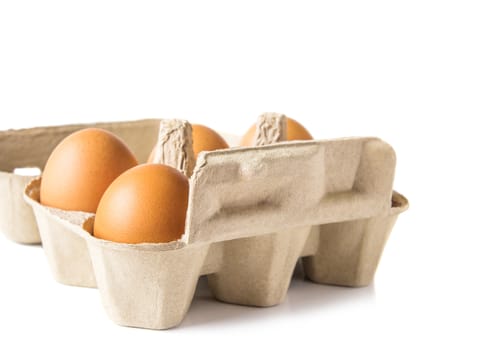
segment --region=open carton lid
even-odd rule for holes
[[[299,226],[345,221],[386,214],[390,211],[395,162],[395,153],[389,145],[377,138],[356,138],[329,140],[284,142],[273,145],[230,149],[200,153],[190,180],[190,191],[184,240],[188,243],[223,241],[267,233]]]

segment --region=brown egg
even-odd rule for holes
[[[189,183],[187,177],[177,170],[167,165],[155,164],[144,164],[133,168],[120,175],[109,187],[105,192],[100,202],[94,224],[94,236],[102,239],[124,243],[157,243],[178,240],[184,232],[186,213],[188,202]]]
[[[197,158],[197,155],[202,151],[211,151],[219,149],[229,148],[229,146],[222,136],[215,131],[205,126],[198,124],[192,124],[192,129],[193,147],[194,157]],[[152,162],[154,155],[154,148],[150,154],[148,159],[148,163]]]
[[[286,118],[287,126],[287,135],[286,141],[303,140],[310,140],[314,138],[311,135],[300,123],[295,120],[290,118]],[[240,143],[241,146],[253,146],[255,142],[254,137],[255,139],[256,125],[257,124],[253,124],[243,137]]]
[[[58,144],[49,157],[43,171],[40,192],[40,202],[44,205],[61,209],[89,212],[95,212],[101,197],[111,182],[127,169],[137,165],[137,160],[124,142],[115,135],[105,130],[93,128],[88,128],[76,132],[68,136]]]
[[[215,150],[228,148],[229,146],[225,140],[215,131],[205,126],[197,124],[192,125],[193,135],[193,147],[195,158],[202,151],[211,151]]]

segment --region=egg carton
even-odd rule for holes
[[[33,179],[25,189],[25,199],[35,213],[44,249],[56,280],[65,284],[88,287],[98,287],[104,307],[111,319],[122,325],[156,329],[170,328],[179,324],[189,308],[199,276],[206,275],[213,295],[221,301],[252,306],[273,306],[283,301],[296,263],[301,257],[306,277],[314,282],[347,286],[365,286],[372,281],[386,241],[399,214],[408,208],[408,201],[392,189],[396,155],[389,145],[376,138],[344,138],[346,139],[293,142],[247,148],[238,148],[200,153],[190,180],[190,193],[185,235],[179,241],[160,244],[124,244],[100,240],[92,235],[94,214],[66,211],[42,206],[39,202],[41,178]],[[155,143],[159,120],[131,122],[130,138],[123,137],[141,160],[146,158]],[[257,143],[280,141],[284,133],[268,126]],[[120,123],[112,123],[110,131]]]
[[[158,329],[169,328],[181,323],[191,302],[199,276],[207,275],[212,294],[219,300],[243,305],[270,306],[283,302],[296,263],[301,256],[306,275],[311,281],[348,286],[364,286],[371,282],[388,236],[399,213],[406,209],[408,204],[404,197],[391,190],[396,159],[390,146],[377,138],[350,138],[348,139],[293,142],[250,148],[235,148],[200,154],[190,180],[190,193],[185,235],[179,241],[161,244],[125,244],[99,240],[92,235],[94,215],[57,210],[40,205],[38,199],[41,179],[34,180],[25,188],[26,199],[34,208],[44,245],[57,279],[63,283],[87,286],[98,286],[105,309],[113,320],[122,325]],[[270,133],[268,128],[264,138],[275,139],[282,137],[282,133]]]

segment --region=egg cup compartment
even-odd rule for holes
[[[302,258],[306,277],[314,282],[356,287],[369,284],[373,279],[385,243],[399,213],[407,209],[408,201],[392,189],[396,155],[390,146],[377,138],[351,138],[345,139],[281,143],[262,147],[238,148],[200,153],[191,180],[185,233],[181,240],[165,244],[124,244],[102,240],[92,236],[94,218],[75,213],[75,218],[65,217],[66,213],[40,205],[34,196],[40,184],[36,179],[26,189],[26,200],[34,207],[42,237],[46,242],[58,239],[58,245],[45,251],[51,253],[52,266],[83,266],[85,270],[75,269],[71,271],[86,286],[93,271],[103,304],[110,318],[120,325],[157,329],[164,329],[178,325],[184,317],[191,303],[199,276],[207,275],[210,289],[217,299],[225,302],[253,306],[272,306],[284,301],[297,259]],[[68,263],[72,256],[59,254],[66,249],[83,250],[82,259]]]
[[[388,215],[350,221],[320,225],[315,228],[318,232],[318,242],[310,246],[315,249],[313,254],[302,259],[303,267],[306,277],[315,283],[355,287],[361,287],[369,285],[373,280],[379,262],[385,245],[400,213],[408,209],[408,200],[394,190],[392,197],[392,206]]]
[[[311,231],[311,226],[295,228],[280,232],[233,240],[223,242],[222,250],[224,259],[219,265],[217,271],[208,275],[208,285],[216,299],[229,303],[251,306],[267,307],[280,304],[285,298],[297,260],[302,254],[307,240]]]
[[[125,245],[99,240],[89,235],[87,240],[97,281],[102,303],[109,317],[115,322],[120,325],[154,329],[164,329],[173,327],[181,323],[187,312],[193,298],[198,280],[209,252],[209,244],[202,244],[167,250],[165,244],[155,244]]]
[[[39,201],[41,178],[36,178],[29,183],[25,189],[25,200],[31,207],[37,221],[38,230],[47,259],[54,278],[58,282],[66,285],[70,285],[82,287],[96,287],[96,283],[91,261],[86,242],[84,238],[74,233],[75,227],[80,225],[87,219],[94,216],[94,214],[74,211],[68,211],[47,207],[40,204]]]
[[[96,127],[105,129],[114,133],[124,140],[139,160],[146,160],[158,136],[159,120],[152,119],[145,120],[71,125],[0,131],[0,191],[0,230],[11,240],[19,243],[34,244],[41,243],[41,239],[33,212],[31,207],[24,202],[23,195],[25,186],[33,179],[39,175],[27,176],[16,174],[15,170],[19,168],[32,167],[42,170],[49,156],[57,144],[67,136],[74,132],[87,127]]]

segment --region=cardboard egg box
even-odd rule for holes
[[[306,277],[314,282],[351,286],[364,286],[372,281],[385,243],[399,213],[408,207],[407,199],[392,190],[396,156],[390,146],[377,138],[351,138],[332,140],[281,142],[285,135],[285,124],[283,115],[267,114],[259,118],[257,130],[256,147],[238,148],[201,153],[194,165],[190,150],[189,125],[183,122],[161,128],[157,147],[155,159],[176,167],[190,176],[190,192],[185,234],[179,241],[159,244],[123,244],[101,240],[92,236],[94,214],[64,211],[43,206],[39,202],[40,178],[32,180],[25,189],[25,199],[34,209],[44,248],[55,278],[61,283],[89,287],[98,286],[106,312],[117,324],[156,329],[165,329],[180,324],[189,307],[200,275],[207,275],[211,291],[216,298],[225,302],[255,306],[271,306],[282,302],[286,294],[296,262],[301,258]],[[144,160],[156,142],[155,135],[141,152]],[[166,140],[165,127],[174,129],[174,140]],[[143,139],[142,128],[137,127],[137,138]]]

